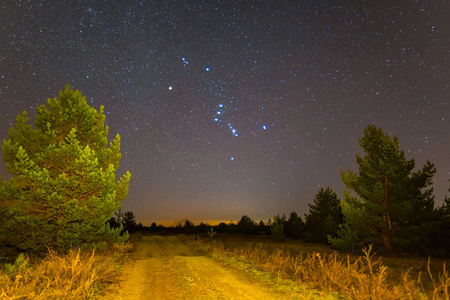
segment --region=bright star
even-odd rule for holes
[[[263,125],[262,128],[263,130],[267,130],[267,126],[265,125]]]

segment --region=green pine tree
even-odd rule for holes
[[[431,189],[425,189],[431,185],[431,179],[435,171],[434,165],[427,161],[422,170],[412,172],[415,166],[414,159],[407,160],[404,153],[399,147],[398,139],[387,135],[381,130],[370,124],[364,131],[364,135],[360,140],[360,145],[366,154],[362,157],[357,154],[357,162],[359,166],[359,175],[351,171],[341,173],[341,177],[347,188],[353,191],[359,196],[359,200],[351,199],[348,192],[344,200],[350,207],[343,211],[345,220],[353,232],[357,233],[362,242],[381,246],[388,252],[392,250],[392,243],[398,237],[398,233],[411,225],[420,221],[416,220],[415,214],[420,214],[421,221],[429,219],[433,213],[434,201]],[[358,211],[358,214],[351,214],[352,211]],[[329,241],[333,244],[333,238]]]
[[[304,237],[305,232],[306,230],[306,226],[301,217],[294,211],[293,210],[290,214],[289,218],[286,223],[286,227],[285,230],[286,232],[290,237],[294,239],[298,239]]]
[[[2,226],[0,230],[0,240],[4,243],[22,250],[42,251],[48,247],[52,249],[61,250],[88,244],[94,245],[102,242],[114,240],[122,229],[112,230],[106,223],[127,195],[130,176],[129,171],[116,182],[115,175],[121,156],[119,135],[108,145],[108,127],[104,125],[105,119],[102,105],[98,111],[88,105],[81,92],[72,90],[67,85],[64,91],[60,91],[59,98],[48,99],[47,105],[38,106],[34,126],[28,124],[28,115],[26,111],[16,117],[16,125],[9,130],[9,139],[3,142],[2,149],[7,171],[13,175],[9,181],[2,181],[0,189],[0,215]]]
[[[440,220],[440,226],[439,231],[435,238],[435,246],[439,246],[439,248],[445,252],[447,252],[443,254],[447,256],[450,251],[450,197],[445,196],[442,206],[438,207],[437,212],[438,210],[438,220]]]
[[[314,199],[314,204],[308,204],[309,208],[309,214],[305,214],[306,225],[308,226],[311,231],[313,241],[314,240],[323,241],[327,241],[327,235],[335,236],[338,228],[338,225],[342,223],[342,214],[339,200],[334,192],[329,188],[320,188]]]
[[[245,234],[256,235],[260,232],[258,232],[258,227],[254,220],[249,217],[250,216],[244,215],[243,215],[237,224],[238,231]]]
[[[274,218],[274,220],[270,228],[272,239],[279,242],[284,241],[285,237],[284,232],[284,225],[285,221],[281,220],[283,219],[278,216],[280,215],[275,215]]]

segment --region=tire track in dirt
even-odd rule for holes
[[[132,258],[132,263],[125,267],[122,280],[115,289],[117,292],[105,295],[103,299],[149,299],[153,300],[164,299],[170,300],[189,299],[291,299],[302,299],[301,295],[292,296],[291,292],[285,293],[253,279],[249,279],[247,275],[230,268],[222,266],[213,259],[202,254],[182,242],[175,236],[143,236],[137,243]]]
[[[144,236],[136,243],[136,249],[131,258],[133,263],[125,268],[122,280],[119,284],[117,294],[107,295],[104,299],[179,299],[176,297],[180,292],[174,278],[170,260],[174,257],[171,254],[170,245],[174,243],[169,241],[175,237],[168,237],[154,236],[150,237]]]

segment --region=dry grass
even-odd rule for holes
[[[267,251],[267,246],[260,243],[250,243],[246,246],[230,248],[225,247],[223,243],[215,241],[207,243],[200,240],[194,242],[197,247],[216,256],[230,255],[249,262],[256,267],[285,279],[290,279],[308,285],[312,288],[329,293],[337,292],[341,295],[357,299],[399,299],[449,299],[450,277],[444,263],[443,269],[435,276],[430,268],[430,260],[428,261],[427,274],[419,273],[417,277],[411,276],[409,269],[394,280],[391,278],[388,266],[384,265],[381,258],[376,258],[370,247],[364,250],[364,255],[357,257],[348,255],[343,256],[335,252],[331,253],[322,253],[316,252],[292,254],[279,246],[272,251]],[[425,289],[422,283],[423,277],[430,277],[426,279],[433,287]]]
[[[120,265],[127,256],[132,247],[130,243],[129,244],[116,245],[97,253],[94,251],[89,252],[78,250],[73,250],[65,255],[60,255],[50,250],[44,259],[38,260],[31,262],[27,258],[12,268],[5,267],[0,272],[0,299],[91,299],[101,294],[102,290],[105,290],[118,274],[117,270]]]

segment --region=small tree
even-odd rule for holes
[[[284,241],[285,238],[284,233],[284,225],[282,220],[278,215],[274,215],[274,220],[270,229],[272,238],[275,241]]]
[[[229,233],[229,229],[228,228],[229,226],[224,222],[220,222],[216,227],[217,232],[222,233]]]
[[[332,247],[347,252],[355,250],[355,246],[359,245],[362,246],[362,236],[373,236],[372,228],[368,222],[367,214],[364,206],[355,198],[350,196],[349,192],[345,190],[345,198],[341,202],[341,206],[344,217],[344,222],[338,226],[338,229],[335,236],[329,234],[327,238]]]
[[[270,234],[270,227],[266,224],[265,224],[263,220],[260,220],[260,221],[257,226],[258,226],[258,229],[259,233]]]
[[[246,234],[255,234],[255,235],[259,233],[258,231],[258,227],[254,220],[249,217],[250,216],[244,215],[243,215],[241,219],[238,221],[237,226],[239,232]]]
[[[447,252],[443,254],[445,254],[447,257],[450,250],[450,198],[447,196],[445,196],[442,206],[439,207],[437,211],[438,213],[438,218],[440,225],[440,227],[434,241],[435,246],[439,247],[442,251]]]
[[[215,236],[217,232],[215,230],[214,232],[213,226],[211,226],[209,231],[207,231],[207,233],[209,237],[211,240],[214,239]]]
[[[290,217],[286,223],[286,233],[291,237],[294,239],[299,239],[303,237],[305,232],[306,226],[301,217],[294,211],[290,213]]]
[[[79,91],[74,91],[67,87],[59,93],[59,99],[48,99],[47,105],[38,106],[34,127],[28,124],[28,115],[25,111],[16,118],[16,126],[9,130],[9,140],[3,142],[2,149],[7,171],[14,175],[10,180],[1,182],[0,193],[1,220],[0,240],[9,245],[22,250],[42,251],[48,247],[58,250],[63,250],[85,244],[96,244],[102,241],[114,240],[121,230],[112,230],[106,223],[116,209],[120,208],[121,202],[127,196],[130,177],[129,171],[116,183],[115,173],[119,166],[120,155],[120,136],[116,135],[115,140],[108,146],[108,127],[104,125],[105,119],[102,105],[98,111],[89,106]]]
[[[306,225],[308,226],[312,234],[312,239],[320,241],[327,241],[327,235],[335,236],[338,228],[338,225],[342,223],[342,214],[339,200],[334,192],[329,188],[320,188],[314,199],[314,204],[308,204],[309,208],[309,214],[305,214]]]
[[[123,218],[123,223],[124,231],[131,232],[136,231],[137,227],[136,219],[134,214],[132,211],[128,211],[124,213]]]

